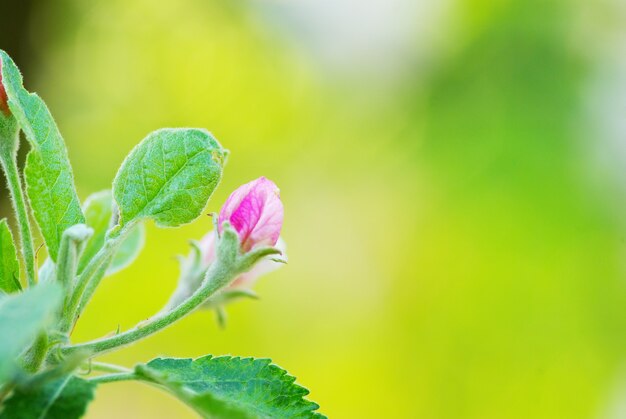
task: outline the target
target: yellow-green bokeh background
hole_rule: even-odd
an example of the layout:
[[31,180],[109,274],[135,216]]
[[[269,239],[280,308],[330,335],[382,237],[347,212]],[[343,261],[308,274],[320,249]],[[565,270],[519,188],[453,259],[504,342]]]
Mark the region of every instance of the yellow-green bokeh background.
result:
[[[210,312],[195,313],[169,329],[105,359],[128,366],[161,355],[193,358],[207,353],[269,357],[296,376],[330,418],[607,418],[626,418],[626,100],[624,50],[626,11],[620,1],[534,0],[392,0],[364,1],[194,0],[37,0],[22,41],[30,52],[26,84],[45,98],[66,139],[80,197],[108,187],[126,153],[151,130],[172,126],[206,126],[232,153],[221,185],[206,209],[215,212],[233,188],[263,174],[279,184],[286,211],[284,234],[289,250],[290,265],[262,279],[256,288],[262,300],[231,305],[228,329],[219,330]],[[72,338],[78,342],[132,326],[159,309],[175,286],[178,270],[174,255],[188,252],[187,239],[201,237],[211,226],[208,216],[177,230],[148,229],[148,242],[136,264],[104,282]],[[88,418],[187,418],[195,415],[167,395],[134,383],[102,385],[88,412]],[[2,190],[3,212],[8,214],[6,192]]]

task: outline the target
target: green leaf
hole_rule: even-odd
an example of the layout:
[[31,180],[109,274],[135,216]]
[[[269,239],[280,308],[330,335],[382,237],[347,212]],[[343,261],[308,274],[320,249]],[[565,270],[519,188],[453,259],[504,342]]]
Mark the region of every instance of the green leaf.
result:
[[[0,160],[4,165],[15,158],[19,144],[19,127],[15,118],[11,113],[7,114],[0,105]],[[0,90],[3,89],[3,84],[1,81]],[[0,93],[0,101],[2,97]]]
[[131,264],[137,257],[143,248],[145,240],[145,228],[142,222],[133,226],[132,230],[119,247],[116,252],[107,271],[107,275],[111,275],[122,270]]
[[[94,229],[94,235],[87,243],[81,257],[78,271],[81,272],[89,262],[102,247],[105,241],[107,232],[112,226],[112,219],[115,220],[118,215],[113,216],[114,212],[114,201],[110,190],[105,190],[93,194],[88,197],[83,205],[83,209],[85,216],[87,225]],[[109,275],[119,271],[131,264],[139,254],[144,244],[145,230],[142,223],[137,223],[132,229],[117,250],[111,262],[107,271]]]
[[12,235],[5,218],[0,221],[0,292],[11,293],[21,290],[21,286],[19,280],[19,263],[17,258],[17,254]]
[[113,183],[113,193],[120,210],[120,226],[145,218],[152,218],[160,227],[174,227],[191,222],[199,216],[220,180],[226,153],[214,137],[206,130],[181,128],[182,129],[162,129],[152,133],[133,149],[120,168]]
[[233,357],[229,356],[213,357],[208,355],[195,360],[187,359],[158,358],[136,367],[136,373],[140,378],[163,385],[176,396],[188,404],[204,417],[223,418],[325,418],[320,414],[315,412],[320,406],[303,398],[309,391],[294,383],[295,378],[288,375],[286,371],[275,365],[271,364],[271,360]]
[[0,419],[74,419],[83,416],[88,405],[94,397],[95,384],[74,376],[68,376],[61,379],[49,382],[42,386],[34,389],[17,389],[4,405],[4,409],[0,415]]
[[17,366],[16,358],[35,338],[39,331],[43,329],[46,323],[59,308],[62,295],[60,287],[57,283],[42,283],[30,288],[19,294],[13,294],[0,299],[0,384],[8,380],[15,373]]
[[84,223],[84,219],[74,185],[72,172],[64,142],[58,129],[46,105],[38,95],[28,92],[23,86],[22,77],[16,65],[4,51],[0,50],[0,60],[2,60],[2,75],[10,110],[15,117],[31,146],[31,150],[28,154],[24,172],[27,193],[35,219],[43,236],[51,258],[56,261],[59,245],[63,232],[72,225]]

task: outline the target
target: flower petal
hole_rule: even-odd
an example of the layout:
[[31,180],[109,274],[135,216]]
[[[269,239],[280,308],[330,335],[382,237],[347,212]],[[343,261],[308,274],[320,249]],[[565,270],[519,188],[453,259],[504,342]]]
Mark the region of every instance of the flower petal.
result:
[[231,194],[221,211],[218,222],[219,229],[225,221],[229,221],[238,234],[244,251],[248,251],[257,245],[266,245],[271,246],[275,245],[280,235],[283,219],[283,206],[279,196],[279,190],[276,185],[265,177],[261,177],[240,187]]

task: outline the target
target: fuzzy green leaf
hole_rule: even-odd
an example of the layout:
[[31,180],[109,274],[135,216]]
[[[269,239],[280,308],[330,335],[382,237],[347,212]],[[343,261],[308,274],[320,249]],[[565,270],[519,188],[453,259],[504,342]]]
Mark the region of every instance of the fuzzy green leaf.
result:
[[[12,114],[6,112],[0,104],[0,160],[3,164],[15,158],[19,144],[19,127],[17,122]],[[3,88],[3,82],[0,86],[0,92]],[[1,94],[0,96],[0,100],[2,100]]]
[[[93,228],[94,234],[87,243],[83,251],[79,265],[79,273],[83,270],[87,264],[101,248],[104,244],[107,232],[110,228],[112,219],[118,217],[113,217],[114,203],[111,190],[105,190],[93,194],[88,197],[83,205],[83,209],[86,220],[86,224]],[[117,250],[111,262],[107,271],[109,275],[119,271],[131,264],[139,254],[144,244],[145,230],[142,223],[137,223],[132,229]]]
[[28,289],[21,293],[9,295],[0,299],[0,384],[4,382],[11,377],[17,368],[16,359],[25,347],[33,341],[39,331],[43,329],[46,323],[59,308],[62,294],[59,285],[55,283],[42,283]]
[[113,192],[120,211],[120,226],[145,218],[152,218],[160,227],[174,227],[191,222],[199,216],[220,180],[226,152],[207,130],[182,128],[180,129],[162,129],[152,133],[133,149],[120,168],[113,183]]
[[137,257],[143,248],[145,240],[145,228],[142,222],[133,226],[132,230],[117,250],[106,272],[107,275],[111,275],[122,270],[131,264]]
[[228,356],[214,357],[209,355],[195,360],[189,359],[158,358],[144,365],[137,365],[136,373],[139,377],[162,385],[206,418],[325,418],[314,411],[320,406],[303,398],[308,394],[308,390],[294,383],[295,378],[288,375],[286,371],[273,364],[267,359],[240,358]]
[[51,258],[55,261],[63,231],[73,225],[83,223],[84,219],[74,185],[72,172],[64,142],[51,114],[44,102],[38,95],[28,92],[23,86],[22,77],[16,65],[4,51],[0,50],[3,83],[7,94],[9,109],[15,117],[31,146],[31,150],[28,154],[24,172],[27,193],[35,219],[43,236]]
[[5,218],[0,221],[0,292],[11,293],[21,290],[21,286],[19,280],[19,264],[16,250],[12,235]]
[[0,415],[0,419],[74,419],[83,416],[88,405],[94,397],[95,384],[74,376],[68,376],[61,379],[49,382],[38,388],[26,390],[16,390],[4,405],[4,409]]

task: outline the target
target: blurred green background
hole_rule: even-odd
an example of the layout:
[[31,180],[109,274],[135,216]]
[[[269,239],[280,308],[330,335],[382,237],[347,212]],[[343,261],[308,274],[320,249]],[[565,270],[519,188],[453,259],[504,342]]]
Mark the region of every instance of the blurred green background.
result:
[[[626,418],[626,8],[621,0],[448,0],[177,0],[8,0],[0,4],[0,47],[11,53],[26,75],[26,86],[45,98],[66,139],[80,197],[108,187],[126,153],[150,131],[167,126],[206,126],[232,152],[222,184],[206,210],[216,212],[234,187],[264,174],[279,184],[286,210],[284,230],[290,265],[262,279],[255,288],[263,299],[230,305],[228,329],[219,330],[210,312],[198,312],[168,330],[105,359],[127,365],[161,355],[193,357],[207,353],[267,357],[292,372],[331,418]],[[74,334],[74,342],[89,339],[132,326],[161,308],[174,288],[179,268],[173,256],[188,252],[187,239],[201,237],[212,224],[206,216],[178,230],[148,229],[148,243],[136,264],[104,282]],[[169,397],[138,383],[102,385],[88,418],[192,418],[193,413]],[[10,215],[7,193],[2,189],[2,215]]]

